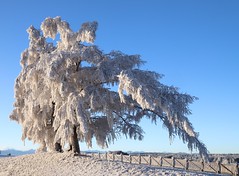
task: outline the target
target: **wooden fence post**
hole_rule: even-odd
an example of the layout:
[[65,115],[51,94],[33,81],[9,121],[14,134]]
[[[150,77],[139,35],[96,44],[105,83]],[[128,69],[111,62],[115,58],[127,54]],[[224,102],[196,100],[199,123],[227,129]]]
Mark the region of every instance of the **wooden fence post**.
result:
[[150,154],[149,157],[149,165],[152,165],[152,159]]
[[129,162],[131,165],[132,161],[132,157],[133,156],[129,155]]
[[238,161],[236,167],[236,171],[235,175],[238,176],[239,176],[239,164]]
[[107,159],[107,153],[106,151],[105,155],[106,161]]
[[141,155],[139,153],[139,164],[141,164]]
[[216,172],[220,174],[221,172],[221,161],[218,161],[218,172]]
[[123,156],[121,152],[121,162],[123,162]]
[[114,151],[112,154],[113,154],[112,158],[113,156],[113,161],[115,161],[115,156]]
[[202,167],[201,171],[203,172],[204,170],[205,165],[204,164],[204,160],[201,161]]
[[101,159],[100,154],[100,152],[98,152],[98,159]]
[[160,167],[162,167],[163,163],[163,159],[164,158],[160,157]]
[[185,158],[185,163],[186,161],[185,166],[185,170],[188,170],[189,166],[189,162],[187,158]]
[[172,166],[174,169],[175,165],[175,159],[176,158],[172,157]]

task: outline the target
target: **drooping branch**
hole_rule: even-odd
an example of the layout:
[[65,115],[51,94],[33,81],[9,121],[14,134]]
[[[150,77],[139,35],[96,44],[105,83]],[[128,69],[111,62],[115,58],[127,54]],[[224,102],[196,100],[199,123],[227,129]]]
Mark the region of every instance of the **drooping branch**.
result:
[[122,125],[118,126],[118,130],[119,128],[126,136],[126,138],[128,134],[130,138],[139,139],[137,140],[142,140],[143,138],[143,134],[144,132],[141,127],[136,124],[132,124],[130,123],[123,117],[119,114],[117,112],[113,111],[124,123],[124,125],[120,124]]
[[163,113],[159,113],[156,111],[148,109],[143,109],[140,107],[136,105],[134,107],[138,109],[139,109],[150,112],[158,116],[163,122],[166,127],[167,127],[170,134],[169,134],[170,136],[176,133],[181,139],[182,137],[183,142],[187,142],[188,143],[188,147],[190,150],[197,149],[199,150],[199,154],[206,160],[209,158],[208,153],[208,151],[206,147],[203,143],[198,140],[197,136],[193,136],[189,135],[186,130],[182,128],[182,126],[170,123],[170,122],[167,117],[168,116],[161,114]]
[[[106,54],[93,44],[98,23],[94,22],[84,23],[79,31],[74,32],[66,21],[64,21],[59,17],[54,18],[48,18],[41,24],[41,31],[31,26],[28,30],[30,42],[29,47],[22,53],[21,60],[22,70],[16,80],[15,89],[15,95],[16,101],[14,105],[15,108],[10,118],[20,123],[23,127],[22,140],[28,138],[40,144],[44,150],[53,150],[55,144],[63,146],[66,144],[71,144],[73,150],[78,151],[78,147],[74,142],[80,140],[86,142],[90,147],[95,136],[97,144],[103,147],[107,147],[109,143],[117,138],[117,134],[120,133],[135,139],[142,139],[144,133],[139,123],[143,117],[147,117],[156,123],[158,119],[162,120],[163,124],[168,129],[170,138],[177,135],[185,142],[187,143],[190,150],[197,148],[202,155],[207,156],[207,151],[205,145],[198,140],[198,133],[195,132],[192,125],[186,116],[192,113],[188,107],[196,98],[187,94],[181,94],[176,87],[164,85],[159,81],[163,75],[150,71],[139,70],[139,67],[144,64],[139,55],[128,55],[118,51],[113,51],[108,54]],[[58,33],[61,39],[57,41],[57,46],[47,42],[46,38],[49,37],[54,40]],[[118,86],[118,91],[114,92],[115,85]],[[80,64],[87,62],[86,66]],[[50,122],[48,128],[46,122]]]

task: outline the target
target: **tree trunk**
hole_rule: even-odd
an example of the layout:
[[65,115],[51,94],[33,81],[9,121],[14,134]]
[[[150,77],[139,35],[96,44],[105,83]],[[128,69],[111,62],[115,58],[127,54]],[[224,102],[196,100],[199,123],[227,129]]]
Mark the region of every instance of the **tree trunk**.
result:
[[56,142],[55,145],[55,151],[62,152],[63,152],[61,144],[58,142]]
[[79,154],[80,154],[80,148],[77,136],[76,127],[75,125],[73,128],[73,135],[71,137],[71,143],[70,147],[73,152]]

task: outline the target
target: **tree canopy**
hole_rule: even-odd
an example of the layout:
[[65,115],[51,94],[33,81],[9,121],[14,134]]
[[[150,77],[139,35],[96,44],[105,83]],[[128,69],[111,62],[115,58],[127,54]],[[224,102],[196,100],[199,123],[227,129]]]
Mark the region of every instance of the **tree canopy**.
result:
[[[169,137],[179,136],[187,145],[190,150],[197,149],[202,156],[207,157],[208,152],[205,146],[198,138],[198,133],[194,129],[187,116],[191,114],[189,106],[197,98],[188,94],[179,92],[177,87],[164,85],[160,82],[162,75],[152,71],[141,70],[140,66],[144,64],[139,55],[128,55],[118,51],[113,51],[106,54],[95,45],[93,44],[96,36],[97,22],[89,22],[82,24],[81,28],[76,32],[72,31],[69,24],[58,17],[53,18],[47,18],[43,21],[39,30],[30,25],[27,31],[29,34],[29,47],[21,55],[21,63],[22,69],[15,83],[15,98],[14,109],[10,117],[22,125],[22,140],[28,139],[41,144],[40,150],[55,150],[56,143],[64,147],[67,144],[74,144],[73,140],[77,140],[84,141],[90,148],[92,145],[92,138],[96,139],[98,145],[105,148],[122,134],[130,138],[141,140],[143,139],[144,132],[139,124],[142,118],[147,118],[153,122],[161,121],[167,129],[169,133]],[[58,33],[60,37],[56,44],[51,43],[47,38],[55,39]]]

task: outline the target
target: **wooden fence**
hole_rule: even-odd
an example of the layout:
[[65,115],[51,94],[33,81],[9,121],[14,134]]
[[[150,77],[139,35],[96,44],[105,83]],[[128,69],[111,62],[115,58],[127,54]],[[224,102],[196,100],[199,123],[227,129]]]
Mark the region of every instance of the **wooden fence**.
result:
[[91,153],[92,156],[99,159],[111,161],[118,161],[127,163],[140,164],[144,164],[154,166],[165,167],[182,169],[191,171],[208,172],[222,174],[228,174],[236,176],[239,176],[239,168],[238,164],[223,164],[220,162],[202,162],[185,159],[169,158],[153,156],[135,155],[119,155],[112,153],[113,154],[107,153]]

